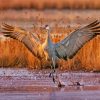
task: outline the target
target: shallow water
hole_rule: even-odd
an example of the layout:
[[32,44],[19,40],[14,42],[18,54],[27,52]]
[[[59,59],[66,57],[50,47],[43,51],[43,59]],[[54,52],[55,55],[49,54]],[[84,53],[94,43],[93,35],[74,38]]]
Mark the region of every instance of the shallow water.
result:
[[[65,84],[65,87],[61,88],[58,88],[56,84],[53,83],[51,78],[48,77],[49,73],[49,71],[48,70],[38,71],[30,71],[26,69],[12,69],[8,68],[10,69],[0,69],[0,100],[100,100],[100,74],[98,73],[81,73],[63,72],[59,72],[59,76],[62,83]],[[74,82],[80,82],[81,86],[75,86],[71,83]]]

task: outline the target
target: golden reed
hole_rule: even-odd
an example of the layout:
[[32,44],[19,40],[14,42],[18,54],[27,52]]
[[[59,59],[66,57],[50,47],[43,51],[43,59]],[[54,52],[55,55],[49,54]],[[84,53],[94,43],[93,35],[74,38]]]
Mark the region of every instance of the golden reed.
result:
[[[15,40],[11,39],[7,39],[6,41],[2,41],[1,39],[0,44],[0,66],[3,67],[12,67],[21,68],[23,67],[35,69],[41,69],[46,67],[44,66],[40,66],[40,63],[38,59],[32,55],[33,54],[29,51],[28,50],[23,44]],[[73,59],[66,61],[61,60],[59,63],[59,68],[63,70],[65,69],[70,70],[88,70],[99,71],[100,69],[100,37],[98,36],[92,40],[83,46],[83,47],[77,54]],[[62,31],[62,35],[58,36],[56,35],[53,39],[54,42],[57,42],[66,36],[65,32],[69,33],[71,32],[67,29],[66,31],[61,29]],[[56,27],[54,33],[60,32],[59,31],[59,29],[57,28]],[[41,29],[40,31],[42,32]]]

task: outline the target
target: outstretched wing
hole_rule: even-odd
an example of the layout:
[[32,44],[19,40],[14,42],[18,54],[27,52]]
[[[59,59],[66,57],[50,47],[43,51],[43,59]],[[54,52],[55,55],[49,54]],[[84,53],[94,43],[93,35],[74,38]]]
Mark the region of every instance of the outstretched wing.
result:
[[3,30],[3,32],[1,32],[5,35],[4,36],[13,38],[14,39],[18,40],[24,44],[34,55],[34,56],[39,57],[40,57],[39,52],[39,47],[41,47],[41,45],[39,41],[38,41],[36,36],[33,34],[29,32],[24,30],[24,29],[17,27],[16,27],[3,23],[1,26],[1,27]]
[[96,21],[95,21],[92,23],[88,25],[73,32],[67,37],[63,40],[60,42],[56,44],[55,45],[55,51],[58,58],[62,58],[66,60],[67,58],[71,58],[70,59],[81,49],[84,44],[93,38],[98,34],[100,33],[100,23],[99,25],[100,21],[99,23],[97,19]]

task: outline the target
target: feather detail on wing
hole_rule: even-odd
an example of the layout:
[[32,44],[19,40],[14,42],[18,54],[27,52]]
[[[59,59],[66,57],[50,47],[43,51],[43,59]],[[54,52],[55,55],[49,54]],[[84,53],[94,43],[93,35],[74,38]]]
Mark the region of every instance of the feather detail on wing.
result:
[[93,38],[97,35],[100,34],[100,23],[99,25],[100,22],[97,20],[88,25],[73,32],[67,37],[63,40],[60,42],[56,44],[55,45],[55,51],[58,58],[62,58],[66,60],[68,58],[72,58],[83,46],[83,45]]
[[21,28],[12,26],[7,24],[3,23],[1,27],[3,30],[3,32],[1,32],[5,35],[4,36],[13,38],[14,39],[18,40],[24,44],[34,55],[35,56],[39,58],[41,58],[45,55],[43,55],[44,51],[43,52],[42,46],[39,41],[37,41],[36,37],[31,33]]

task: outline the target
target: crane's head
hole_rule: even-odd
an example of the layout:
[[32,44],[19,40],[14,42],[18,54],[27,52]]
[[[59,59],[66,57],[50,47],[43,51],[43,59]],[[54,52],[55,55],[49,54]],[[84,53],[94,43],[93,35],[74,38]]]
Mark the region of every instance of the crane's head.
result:
[[47,34],[50,34],[51,28],[50,29],[49,25],[45,25],[44,28],[45,29]]
[[49,25],[45,25],[45,27],[43,27],[47,30],[51,30],[50,29]]

